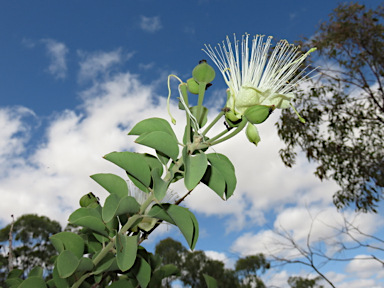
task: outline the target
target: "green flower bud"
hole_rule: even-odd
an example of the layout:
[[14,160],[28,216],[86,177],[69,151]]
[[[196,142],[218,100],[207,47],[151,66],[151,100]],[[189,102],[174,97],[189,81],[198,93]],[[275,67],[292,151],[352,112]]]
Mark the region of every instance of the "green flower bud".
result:
[[193,77],[196,82],[199,83],[203,82],[205,83],[209,83],[213,81],[215,77],[215,72],[213,68],[205,61],[207,60],[201,60],[199,64],[193,69],[192,74]]
[[[227,129],[229,127],[235,127],[239,126],[240,122],[241,124],[241,119],[240,119],[235,116],[234,116],[233,112],[230,111],[230,112],[225,113],[225,123],[226,121],[228,125]],[[233,119],[235,120],[232,120]]]
[[[91,192],[83,196],[82,197],[79,202],[81,207],[87,207],[91,205],[93,206],[90,207],[95,208],[95,206],[99,205],[99,202],[97,197]],[[95,204],[97,205],[92,205],[92,204],[96,203]]]
[[273,111],[276,107],[274,105],[270,106],[260,105],[254,105],[256,106],[249,107],[244,113],[244,115],[250,123],[255,124],[259,124],[264,122],[269,116]]
[[187,88],[190,93],[195,94],[199,94],[199,84],[192,78],[191,78],[187,80]]
[[247,127],[245,132],[247,137],[250,142],[255,144],[257,147],[257,145],[260,141],[260,137],[257,129],[254,124],[248,123]]

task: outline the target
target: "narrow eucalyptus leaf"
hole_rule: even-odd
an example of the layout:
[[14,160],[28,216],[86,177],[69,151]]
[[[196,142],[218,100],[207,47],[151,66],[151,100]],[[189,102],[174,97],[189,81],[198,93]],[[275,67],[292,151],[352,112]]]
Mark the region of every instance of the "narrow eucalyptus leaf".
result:
[[217,281],[212,277],[206,274],[203,274],[206,283],[208,288],[217,288]]

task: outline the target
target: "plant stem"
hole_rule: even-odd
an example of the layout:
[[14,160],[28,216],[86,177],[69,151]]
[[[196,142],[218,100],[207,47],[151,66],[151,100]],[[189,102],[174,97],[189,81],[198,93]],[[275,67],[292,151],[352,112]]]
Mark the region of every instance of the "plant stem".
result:
[[221,137],[230,131],[227,129],[226,129],[214,137],[210,139],[209,140],[210,143]]
[[[197,113],[197,122],[200,123],[200,119],[201,115],[202,105],[206,88],[207,83],[205,82],[200,82],[199,85],[199,94],[198,98]],[[197,131],[194,132],[197,133]]]
[[208,132],[217,122],[224,114],[226,112],[222,111],[216,116],[216,117],[203,132],[202,134],[203,136],[207,134],[205,133],[209,133]]
[[[191,120],[186,110],[186,132],[185,130],[186,136],[186,143],[187,145],[191,143],[190,140],[191,142]],[[185,103],[188,109],[189,106],[187,89],[187,85],[184,83],[179,85],[180,89],[180,90]]]
[[242,130],[243,130],[248,121],[244,116],[242,119],[242,120],[239,125],[236,129],[235,131],[234,131],[230,134],[220,139],[216,140],[217,138],[216,136],[214,140],[210,139],[208,142],[209,145],[212,146],[220,143],[229,139],[233,137],[237,134]]

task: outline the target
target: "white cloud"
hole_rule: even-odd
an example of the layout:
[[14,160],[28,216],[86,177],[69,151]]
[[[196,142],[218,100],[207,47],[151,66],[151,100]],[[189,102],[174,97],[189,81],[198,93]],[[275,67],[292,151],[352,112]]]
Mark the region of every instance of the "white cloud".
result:
[[[346,272],[357,275],[357,277],[362,278],[369,278],[375,275],[379,278],[384,278],[383,264],[376,260],[373,260],[371,255],[356,255],[354,259],[350,262],[349,263],[346,268]],[[378,260],[383,261],[383,258]]]
[[18,155],[22,153],[25,149],[24,145],[29,139],[30,126],[23,122],[23,118],[31,116],[34,117],[35,115],[32,111],[24,107],[16,107],[9,108],[11,107],[4,108],[0,108],[0,160],[2,164],[5,165],[1,160],[9,160]]
[[221,252],[207,250],[203,252],[207,255],[206,256],[214,260],[217,260],[222,262],[225,264],[225,268],[230,269],[234,269],[235,264],[236,260],[229,258],[228,257],[225,253]]
[[23,45],[28,48],[34,48],[36,44],[36,42],[31,39],[23,37],[25,38],[22,39],[22,43],[21,41],[22,45]]
[[79,61],[80,68],[78,76],[78,80],[81,82],[92,79],[94,79],[100,74],[104,75],[110,71],[111,67],[117,64],[120,64],[128,60],[132,57],[134,53],[123,54],[121,49],[117,49],[110,52],[104,52],[100,51],[94,52],[87,52],[79,50],[76,52],[81,59],[80,63]]
[[47,53],[47,54],[50,58],[51,62],[48,68],[48,72],[52,74],[56,78],[60,78],[64,79],[66,76],[67,70],[66,59],[66,55],[69,51],[65,44],[52,39],[42,39],[41,42],[42,42],[46,45]]
[[162,27],[159,16],[149,17],[144,16],[140,16],[140,26],[143,30],[148,32],[153,33],[158,30],[162,28]]

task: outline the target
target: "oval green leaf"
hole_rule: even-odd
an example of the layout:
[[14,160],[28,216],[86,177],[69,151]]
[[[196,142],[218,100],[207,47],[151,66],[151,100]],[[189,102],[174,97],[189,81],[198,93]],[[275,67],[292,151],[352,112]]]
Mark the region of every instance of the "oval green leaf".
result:
[[102,212],[102,217],[105,223],[110,221],[116,216],[127,213],[132,214],[139,212],[140,208],[140,204],[137,202],[135,198],[131,196],[127,196],[121,199],[116,195],[112,194],[108,196],[105,202]]
[[122,198],[128,195],[128,187],[126,181],[120,177],[116,175],[107,173],[104,174],[102,173],[98,174],[95,174],[90,176],[90,177],[104,188],[111,194],[115,194],[121,198]]
[[179,152],[178,143],[176,139],[167,133],[162,131],[154,131],[156,132],[145,133],[139,136],[135,141],[137,143],[145,146],[150,147],[166,155],[175,160],[177,159]]
[[77,258],[81,258],[83,256],[84,250],[84,242],[82,238],[78,235],[74,233],[70,232],[59,232],[49,238],[51,242],[55,248],[61,254],[64,250],[68,250],[72,252]]
[[150,118],[142,121],[136,124],[128,134],[129,135],[140,135],[144,133],[146,133],[158,131],[162,131],[167,133],[171,136],[173,136],[176,140],[176,136],[172,128],[169,123],[169,122],[164,119],[160,118]]
[[143,160],[143,156],[140,154],[126,151],[128,152],[113,152],[108,154],[104,156],[105,159],[111,162],[124,169],[127,173],[141,182],[144,186],[149,187],[151,179],[150,170],[149,165]]
[[40,277],[36,276],[31,276],[33,277],[29,277],[21,283],[18,287],[19,288],[47,288],[45,281]]
[[116,250],[117,264],[120,270],[124,272],[130,269],[133,265],[135,261],[137,252],[137,240],[138,236],[132,236],[122,235],[118,234],[116,237]]
[[56,261],[56,264],[60,278],[67,278],[69,277],[75,272],[78,265],[80,261],[71,251],[68,250],[64,250],[66,251],[61,252]]
[[193,156],[188,154],[187,151],[187,147],[184,147],[183,152],[183,158],[185,170],[185,174],[184,183],[186,187],[189,191],[195,188],[200,181],[204,175],[208,165],[207,158],[207,156],[203,153],[199,153]]

